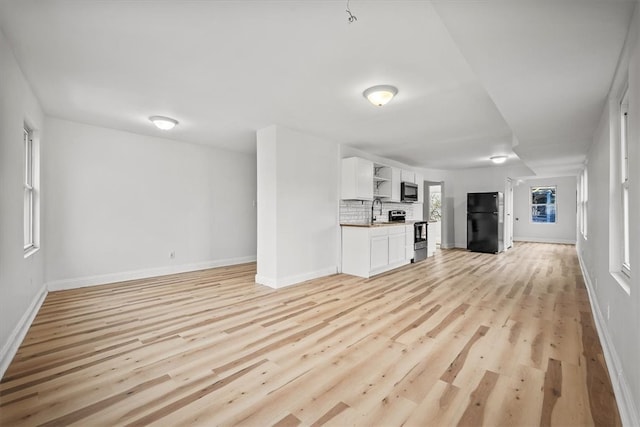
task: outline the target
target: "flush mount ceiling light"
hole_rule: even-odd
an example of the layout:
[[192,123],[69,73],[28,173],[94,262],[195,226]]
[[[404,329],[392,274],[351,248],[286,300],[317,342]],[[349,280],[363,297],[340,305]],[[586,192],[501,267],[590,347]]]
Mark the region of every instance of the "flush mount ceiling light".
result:
[[503,155],[496,155],[496,156],[489,157],[491,161],[496,164],[501,164],[505,162],[507,158],[507,156]]
[[176,126],[179,122],[176,120],[168,117],[160,116],[152,116],[148,118],[156,127],[162,130],[169,130]]
[[398,93],[398,89],[396,87],[389,85],[378,85],[366,89],[363,93],[364,97],[368,99],[372,104],[378,106],[382,106],[386,104]]

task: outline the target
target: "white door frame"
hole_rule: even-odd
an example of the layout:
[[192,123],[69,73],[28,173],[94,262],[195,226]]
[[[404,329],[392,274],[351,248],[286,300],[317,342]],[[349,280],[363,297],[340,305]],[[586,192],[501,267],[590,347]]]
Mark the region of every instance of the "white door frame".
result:
[[511,178],[506,178],[505,195],[505,225],[504,242],[504,246],[505,250],[513,246],[513,182]]

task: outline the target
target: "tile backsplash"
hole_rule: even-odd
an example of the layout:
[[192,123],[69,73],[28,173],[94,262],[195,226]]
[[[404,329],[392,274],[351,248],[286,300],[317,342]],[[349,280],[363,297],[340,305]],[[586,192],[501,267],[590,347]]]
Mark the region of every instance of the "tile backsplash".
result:
[[[372,201],[346,200],[340,200],[340,223],[362,223],[370,221],[371,217],[371,211]],[[402,210],[406,211],[406,216],[407,220],[417,219],[413,217],[413,204],[406,203],[388,202],[382,202],[382,215],[380,215],[379,206],[376,206],[374,214],[377,218],[377,220],[388,221],[388,212],[391,210]]]

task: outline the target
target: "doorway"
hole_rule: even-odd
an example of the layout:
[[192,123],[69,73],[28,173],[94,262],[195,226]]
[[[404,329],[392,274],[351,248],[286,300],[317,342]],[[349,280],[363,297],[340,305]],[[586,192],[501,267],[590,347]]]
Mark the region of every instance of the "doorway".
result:
[[428,240],[427,253],[429,257],[442,247],[442,229],[443,209],[442,182],[437,182],[425,181],[424,186],[423,212],[425,220],[429,222],[428,229]]
[[505,251],[513,246],[513,182],[511,178],[507,178],[506,182],[505,195],[505,207],[504,205],[505,213],[504,242]]

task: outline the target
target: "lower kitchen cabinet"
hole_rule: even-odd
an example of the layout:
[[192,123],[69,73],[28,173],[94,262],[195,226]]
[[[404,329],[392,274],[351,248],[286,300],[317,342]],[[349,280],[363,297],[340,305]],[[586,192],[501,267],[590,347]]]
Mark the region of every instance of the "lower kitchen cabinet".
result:
[[388,240],[388,246],[389,250],[388,257],[388,264],[404,263],[405,259],[405,230],[403,226],[398,227],[393,227],[395,232],[392,234],[390,229]]
[[389,245],[388,236],[371,236],[370,239],[370,270],[376,270],[384,267],[388,265],[389,253]]
[[406,229],[404,225],[393,226],[366,227],[356,226],[342,226],[342,272],[366,278],[410,263],[406,258]]
[[414,225],[405,225],[405,255],[406,261],[410,262],[413,260],[415,251],[414,246]]

